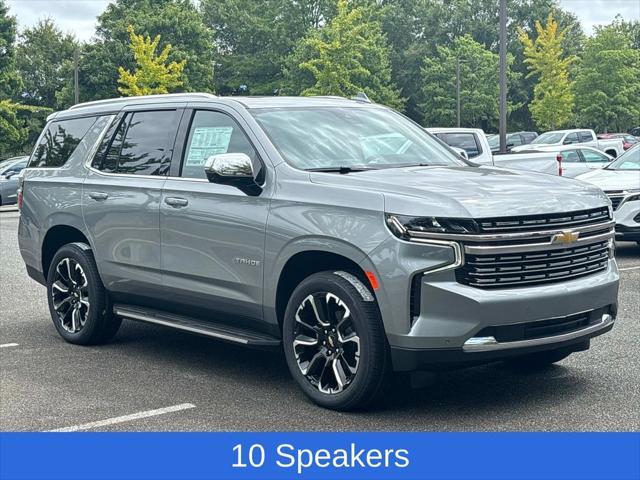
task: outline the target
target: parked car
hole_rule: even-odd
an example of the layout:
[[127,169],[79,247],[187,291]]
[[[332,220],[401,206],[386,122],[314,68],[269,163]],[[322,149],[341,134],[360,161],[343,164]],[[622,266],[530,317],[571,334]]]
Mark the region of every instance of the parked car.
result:
[[21,157],[16,157],[0,162],[0,206],[5,205],[14,204],[16,203],[18,183],[18,174],[26,167],[28,158],[23,156]]
[[606,139],[618,138],[622,139],[623,143],[623,148],[625,151],[629,149],[640,142],[638,138],[630,134],[620,133],[609,133],[605,134],[600,134],[596,137],[599,139],[607,140]]
[[640,242],[640,145],[636,145],[605,168],[580,175],[578,179],[595,185],[602,189],[612,202],[616,224],[616,238],[619,240]]
[[[507,152],[510,152],[513,147],[522,145],[526,145],[532,142],[538,135],[536,132],[516,132],[512,133],[508,133],[506,137],[506,142]],[[493,154],[499,153],[500,149],[500,138],[499,134],[493,134],[487,136],[490,148]]]
[[552,131],[544,133],[539,136],[528,145],[524,145],[512,148],[512,152],[520,152],[527,151],[542,146],[579,145],[590,146],[602,151],[613,157],[616,157],[624,152],[622,139],[617,139],[597,140],[594,130],[582,129],[573,129],[571,130],[564,130]]
[[495,166],[540,172],[572,178],[593,169],[601,169],[613,161],[612,157],[592,147],[577,145],[568,145],[566,146],[540,146],[528,152],[499,155],[494,157]]
[[640,127],[636,127],[636,128],[631,129],[628,133],[640,139]]
[[45,286],[54,327],[67,342],[84,345],[105,342],[115,335],[123,318],[158,324],[248,346],[282,348],[292,376],[310,399],[327,408],[351,409],[374,401],[389,372],[462,366],[504,359],[526,367],[547,365],[589,348],[591,339],[612,329],[616,314],[619,277],[613,254],[613,226],[608,199],[599,188],[548,175],[516,172],[468,163],[405,117],[383,106],[332,97],[222,97],[194,93],[117,99],[78,105],[51,116],[20,181],[19,247],[29,275]]
[[490,165],[493,163],[492,153],[484,131],[480,129],[468,128],[449,128],[432,127],[424,129],[434,135],[451,147],[461,148],[466,151],[468,159],[476,163]]

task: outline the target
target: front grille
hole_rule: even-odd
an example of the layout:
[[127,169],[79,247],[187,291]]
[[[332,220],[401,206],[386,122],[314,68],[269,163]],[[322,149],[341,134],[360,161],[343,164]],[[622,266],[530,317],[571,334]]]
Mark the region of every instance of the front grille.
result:
[[528,286],[574,279],[606,270],[609,253],[609,242],[607,240],[587,245],[561,249],[533,251],[513,254],[493,254],[473,255],[467,254],[465,258],[465,265],[456,271],[457,281],[463,284],[483,288],[494,288],[520,286],[524,285]]
[[605,191],[605,193],[609,198],[612,203],[613,210],[617,210],[617,209],[624,198],[624,194],[623,191]]
[[499,342],[510,342],[535,339],[560,335],[580,330],[595,324],[601,321],[603,309],[599,309],[593,311],[580,313],[564,317],[523,323],[487,327],[483,329],[474,336],[479,337],[487,337],[492,336]]
[[531,232],[552,229],[575,228],[581,226],[597,223],[606,222],[609,218],[609,212],[608,207],[600,207],[600,208],[564,213],[541,215],[491,218],[477,220],[482,233],[500,233]]

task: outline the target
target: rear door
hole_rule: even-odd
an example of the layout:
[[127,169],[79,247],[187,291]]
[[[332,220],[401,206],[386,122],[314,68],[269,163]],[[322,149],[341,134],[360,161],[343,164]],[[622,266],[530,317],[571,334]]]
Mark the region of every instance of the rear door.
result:
[[585,130],[586,131],[582,131],[578,132],[579,139],[581,144],[583,144],[587,146],[598,147],[598,143],[597,140],[591,131]]
[[225,321],[236,326],[259,327],[262,316],[262,290],[264,259],[265,229],[273,183],[272,179],[267,171],[263,191],[255,195],[247,194],[233,186],[210,183],[205,176],[204,163],[209,156],[224,153],[244,153],[263,166],[257,142],[242,118],[229,106],[208,104],[186,111],[179,136],[182,147],[179,153],[180,161],[172,167],[172,173],[164,185],[160,208],[161,214],[163,282],[173,304],[167,306],[182,314]]
[[117,301],[136,303],[142,302],[147,298],[156,298],[161,295],[160,243],[159,214],[162,189],[169,171],[177,129],[183,110],[180,105],[163,105],[127,108],[120,114],[110,128],[90,166],[83,188],[82,202],[84,218],[95,249],[95,254],[103,282],[114,295]]

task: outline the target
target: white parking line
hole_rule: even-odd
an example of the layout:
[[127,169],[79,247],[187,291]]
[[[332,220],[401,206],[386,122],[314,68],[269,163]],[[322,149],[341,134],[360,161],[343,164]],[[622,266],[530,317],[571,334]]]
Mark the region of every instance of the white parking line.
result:
[[115,424],[127,422],[149,417],[195,408],[195,404],[187,403],[176,405],[159,409],[144,411],[128,415],[116,417],[98,421],[51,430],[48,432],[73,432],[86,430],[103,427]]
[[15,343],[8,343],[4,344],[0,344],[0,348],[4,348],[13,347],[19,346],[19,344]]
[[620,268],[619,267],[619,271],[626,271],[640,269],[640,266],[632,266],[634,267]]

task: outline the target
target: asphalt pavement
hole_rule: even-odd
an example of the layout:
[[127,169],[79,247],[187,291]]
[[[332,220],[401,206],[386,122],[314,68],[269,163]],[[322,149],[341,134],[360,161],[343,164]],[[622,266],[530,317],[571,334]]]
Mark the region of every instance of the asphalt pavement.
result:
[[519,373],[500,363],[440,374],[419,389],[401,381],[376,409],[355,413],[340,413],[321,409],[308,401],[290,377],[282,353],[247,349],[161,327],[126,321],[112,343],[96,347],[81,347],[67,344],[58,336],[48,312],[44,288],[27,277],[17,244],[18,213],[5,208],[0,211],[0,430],[39,431],[59,429],[111,431],[268,431],[272,430],[369,431],[522,431],[571,431],[640,430],[640,246],[620,242],[617,253],[621,276],[619,315],[613,331],[593,341],[590,351],[574,354],[557,365],[537,373]]

